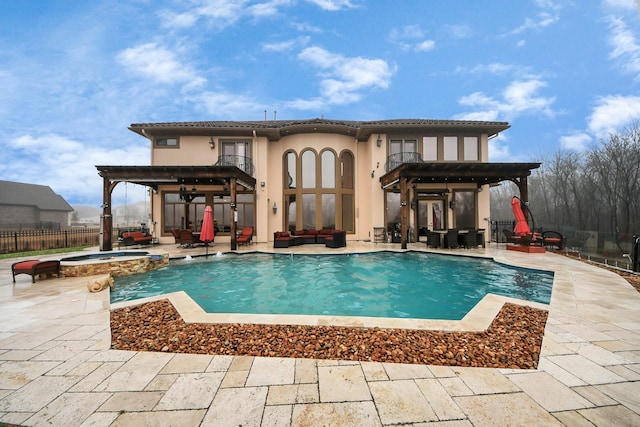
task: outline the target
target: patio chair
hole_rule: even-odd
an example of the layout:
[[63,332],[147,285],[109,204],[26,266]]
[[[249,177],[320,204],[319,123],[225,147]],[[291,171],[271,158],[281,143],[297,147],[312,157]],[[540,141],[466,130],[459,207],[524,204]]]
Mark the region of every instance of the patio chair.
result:
[[459,245],[467,249],[473,248],[477,248],[478,244],[478,231],[474,229],[470,229],[465,233],[459,234]]
[[427,237],[427,244],[426,242],[427,247],[434,248],[439,248],[441,245],[441,234],[433,231],[428,230],[426,231]]
[[444,243],[443,247],[453,249],[458,248],[458,230],[456,229],[449,229],[445,235],[444,236]]
[[180,247],[192,247],[196,242],[195,238],[191,230],[189,229],[183,229],[179,231],[179,235],[178,242]]
[[253,233],[253,227],[244,227],[241,234],[237,237],[236,241],[238,245],[245,244],[250,244],[252,239]]

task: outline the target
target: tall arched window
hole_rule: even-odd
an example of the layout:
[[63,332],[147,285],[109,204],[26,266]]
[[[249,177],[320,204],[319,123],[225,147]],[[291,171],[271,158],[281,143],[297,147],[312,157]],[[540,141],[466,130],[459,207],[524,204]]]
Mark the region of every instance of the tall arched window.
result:
[[[304,149],[298,157],[294,151],[288,151],[284,156],[284,181],[285,223],[288,230],[330,228],[343,229],[349,232],[355,232],[354,175],[354,158],[352,152],[344,151],[338,156],[332,149],[326,148],[318,154],[312,149]],[[302,185],[295,185],[298,181]]]

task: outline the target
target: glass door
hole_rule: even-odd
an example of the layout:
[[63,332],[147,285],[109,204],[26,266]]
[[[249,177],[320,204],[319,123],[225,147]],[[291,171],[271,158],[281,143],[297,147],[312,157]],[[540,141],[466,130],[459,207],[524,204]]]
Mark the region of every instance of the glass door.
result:
[[416,221],[418,233],[418,240],[422,241],[426,240],[427,232],[436,229],[441,229],[445,228],[444,219],[444,200],[431,200],[423,199],[417,202]]

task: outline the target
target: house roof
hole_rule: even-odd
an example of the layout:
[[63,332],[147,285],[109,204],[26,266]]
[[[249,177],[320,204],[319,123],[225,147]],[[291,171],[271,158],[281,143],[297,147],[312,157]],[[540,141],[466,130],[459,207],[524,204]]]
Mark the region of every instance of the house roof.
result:
[[5,181],[0,180],[0,205],[35,206],[40,210],[53,211],[65,211],[70,212],[74,210],[66,201],[63,197],[55,193],[49,186],[33,184]]
[[145,137],[171,136],[176,135],[237,136],[250,137],[254,135],[266,137],[270,140],[275,141],[285,136],[301,133],[336,133],[354,137],[361,141],[367,141],[372,134],[395,132],[407,132],[416,131],[437,132],[448,131],[486,133],[491,136],[511,127],[507,122],[460,120],[414,119],[399,119],[368,121],[335,120],[320,118],[314,119],[292,120],[235,121],[166,122],[160,123],[141,123],[131,124],[129,129]]

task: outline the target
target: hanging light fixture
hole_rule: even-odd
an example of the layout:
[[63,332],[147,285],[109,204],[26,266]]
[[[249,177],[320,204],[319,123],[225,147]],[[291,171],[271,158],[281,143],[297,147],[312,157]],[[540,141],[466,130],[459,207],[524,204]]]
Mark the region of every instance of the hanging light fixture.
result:
[[187,193],[186,187],[182,184],[180,185],[179,193],[179,197],[181,201],[186,201]]

